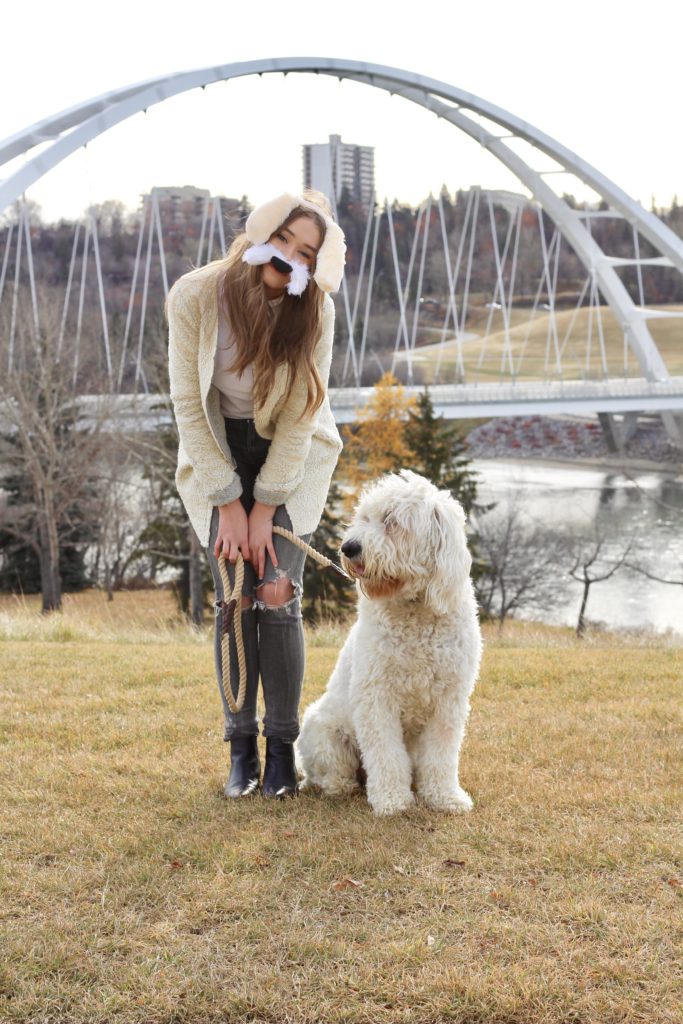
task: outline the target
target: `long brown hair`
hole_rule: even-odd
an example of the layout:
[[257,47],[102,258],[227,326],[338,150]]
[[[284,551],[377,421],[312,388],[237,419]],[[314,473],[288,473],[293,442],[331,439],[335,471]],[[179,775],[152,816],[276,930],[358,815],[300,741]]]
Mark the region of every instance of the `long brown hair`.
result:
[[[275,309],[269,306],[262,280],[262,268],[244,263],[241,257],[250,244],[246,234],[240,234],[233,241],[225,259],[225,270],[219,290],[219,301],[235,339],[237,355],[232,368],[234,372],[241,372],[251,363],[253,370],[253,396],[255,405],[262,405],[273,388],[277,367],[286,363],[288,371],[286,398],[290,395],[296,379],[302,379],[306,382],[307,401],[300,418],[313,413],[321,406],[325,396],[325,390],[313,358],[313,353],[321,334],[324,294],[312,277],[301,296],[293,296],[285,292],[281,302]],[[294,208],[280,227],[284,227],[300,216],[310,217],[319,226],[322,244],[326,229],[324,219],[313,210],[301,206]]]

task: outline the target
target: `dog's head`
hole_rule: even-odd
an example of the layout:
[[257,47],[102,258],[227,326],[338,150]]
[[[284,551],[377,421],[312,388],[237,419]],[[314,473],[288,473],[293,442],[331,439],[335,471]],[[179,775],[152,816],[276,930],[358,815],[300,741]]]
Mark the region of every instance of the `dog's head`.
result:
[[403,470],[398,474],[389,474],[363,490],[341,545],[342,561],[345,569],[359,580],[362,591],[370,598],[389,598],[397,594],[412,599],[422,598],[437,614],[447,614],[457,607],[463,586],[468,584],[471,562],[465,532],[465,516],[461,506],[448,491],[442,491],[421,476],[408,470]]

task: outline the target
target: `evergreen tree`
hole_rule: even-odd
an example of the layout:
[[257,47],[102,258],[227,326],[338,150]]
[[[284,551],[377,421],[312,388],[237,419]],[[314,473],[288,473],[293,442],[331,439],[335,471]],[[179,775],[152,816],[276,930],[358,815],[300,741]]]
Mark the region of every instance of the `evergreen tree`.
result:
[[[0,529],[0,591],[36,594],[41,592],[41,576],[39,556],[36,544],[30,544],[27,538],[38,534],[37,518],[33,510],[34,499],[32,485],[23,474],[11,474],[4,477],[2,485],[8,510],[23,508],[21,531],[14,531],[9,523]],[[67,509],[57,525],[57,532],[59,543],[59,572],[63,592],[78,592],[93,584],[86,571],[84,559],[88,544],[92,542],[94,535],[94,524],[86,522],[82,498]]]
[[436,417],[430,395],[426,391],[418,396],[415,409],[410,410],[404,428],[404,439],[413,456],[411,468],[425,477],[441,489],[448,489],[469,514],[476,500],[477,476],[471,468],[471,461],[468,457],[466,443],[457,421],[446,421],[443,415]]
[[[478,505],[477,500],[477,474],[471,467],[471,461],[467,455],[467,445],[457,421],[446,421],[443,416],[435,416],[432,402],[427,390],[417,397],[417,409],[411,410],[404,432],[405,440],[413,455],[412,469],[424,476],[441,489],[448,490],[462,505],[468,517],[473,509],[480,513],[492,509],[494,505]],[[479,581],[486,577],[491,570],[482,552],[478,534],[470,527],[468,531],[468,543],[472,558],[471,574],[475,587],[479,591]]]

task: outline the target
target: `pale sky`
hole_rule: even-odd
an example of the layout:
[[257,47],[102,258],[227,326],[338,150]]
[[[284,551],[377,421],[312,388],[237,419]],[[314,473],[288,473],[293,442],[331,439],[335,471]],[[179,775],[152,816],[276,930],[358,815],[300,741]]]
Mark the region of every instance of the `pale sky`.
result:
[[[232,62],[273,57],[310,56],[347,58],[394,66],[448,82],[508,110],[570,147],[649,208],[653,193],[659,205],[669,205],[673,194],[683,197],[680,48],[683,31],[683,5],[656,0],[644,5],[622,0],[579,0],[567,6],[536,0],[472,2],[422,0],[413,4],[355,0],[307,5],[259,0],[190,3],[122,0],[107,4],[69,0],[56,4],[41,1],[2,8],[0,140],[49,115],[104,92],[160,75]],[[450,191],[473,184],[522,191],[520,184],[476,145],[420,107],[366,86],[308,75],[270,75],[223,82],[158,104],[99,137],[35,184],[27,194],[41,204],[45,219],[79,216],[89,203],[117,197],[134,209],[140,193],[155,185],[192,185],[258,202],[282,191],[301,188],[301,143],[326,141],[331,132],[345,141],[375,146],[377,194],[416,203],[445,183]]]

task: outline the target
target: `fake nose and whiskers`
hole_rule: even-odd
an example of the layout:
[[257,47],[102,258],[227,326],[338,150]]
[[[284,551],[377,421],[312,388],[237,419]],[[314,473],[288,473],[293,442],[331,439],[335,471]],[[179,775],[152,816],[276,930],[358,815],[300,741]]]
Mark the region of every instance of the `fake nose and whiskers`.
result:
[[293,266],[285,260],[277,256],[273,256],[270,261],[270,263],[280,274],[292,274]]

